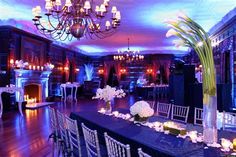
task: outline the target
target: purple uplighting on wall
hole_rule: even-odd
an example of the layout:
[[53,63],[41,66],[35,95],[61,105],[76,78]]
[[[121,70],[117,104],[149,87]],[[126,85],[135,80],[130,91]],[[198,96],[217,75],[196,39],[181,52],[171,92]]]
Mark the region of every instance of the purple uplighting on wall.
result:
[[[215,0],[217,1],[207,0],[203,1],[187,0],[168,1],[164,0],[158,1],[154,0],[144,1],[138,0],[134,1],[128,0],[125,4],[121,1],[112,1],[111,3],[121,9],[122,19],[121,26],[116,34],[108,38],[101,40],[82,39],[78,41],[75,39],[71,42],[64,42],[67,44],[83,50],[89,55],[102,55],[113,54],[117,52],[117,49],[127,46],[127,38],[130,38],[132,42],[131,47],[138,47],[143,50],[142,53],[158,53],[181,54],[187,53],[186,49],[176,49],[170,41],[165,41],[167,40],[165,36],[166,30],[165,24],[163,22],[165,19],[170,17],[180,10],[186,12],[191,17],[203,26],[205,30],[208,30],[221,20],[223,16],[235,7],[235,0],[229,0],[225,1]],[[0,8],[1,12],[0,17],[0,25],[12,25],[25,30],[38,34],[33,25],[32,21],[33,15],[31,15],[32,6],[39,5],[44,9],[45,1],[11,0],[2,0],[0,3]],[[14,20],[10,19],[14,16]]]

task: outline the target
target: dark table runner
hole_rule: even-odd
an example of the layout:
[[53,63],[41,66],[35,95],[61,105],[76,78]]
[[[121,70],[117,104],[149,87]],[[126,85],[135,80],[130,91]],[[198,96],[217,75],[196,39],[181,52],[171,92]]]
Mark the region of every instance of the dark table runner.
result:
[[106,132],[111,136],[116,139],[125,144],[130,144],[132,157],[138,157],[137,150],[138,148],[142,148],[144,152],[148,153],[154,157],[164,157],[168,156],[183,157],[216,157],[227,156],[218,149],[216,148],[210,148],[204,149],[205,145],[202,143],[193,144],[187,137],[186,139],[178,138],[172,135],[167,135],[163,133],[157,132],[150,128],[142,126],[138,126],[131,122],[98,113],[99,112],[72,112],[70,115],[71,118],[77,120],[81,133],[82,131],[80,125],[82,122],[90,128],[98,130],[99,142],[103,144],[105,143],[104,136],[104,132]]

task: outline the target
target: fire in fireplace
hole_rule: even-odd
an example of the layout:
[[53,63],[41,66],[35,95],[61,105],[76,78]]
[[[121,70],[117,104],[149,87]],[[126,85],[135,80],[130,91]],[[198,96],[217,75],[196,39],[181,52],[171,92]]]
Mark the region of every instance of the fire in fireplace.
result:
[[42,90],[41,85],[37,84],[27,84],[29,85],[25,85],[24,88],[24,96],[25,100],[27,103],[28,104],[33,103],[37,103],[42,102]]

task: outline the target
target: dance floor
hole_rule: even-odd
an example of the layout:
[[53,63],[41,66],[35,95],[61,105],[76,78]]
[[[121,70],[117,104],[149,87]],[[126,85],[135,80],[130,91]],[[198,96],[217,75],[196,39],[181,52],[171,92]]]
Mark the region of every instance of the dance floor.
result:
[[[51,157],[52,153],[52,148],[48,140],[48,136],[50,133],[49,122],[48,117],[49,119],[48,106],[33,110],[26,110],[23,112],[25,117],[21,117],[18,110],[8,112],[4,113],[2,119],[0,119],[0,157],[23,157],[21,156],[27,157],[31,156],[38,157]],[[58,102],[50,106],[54,107],[64,113],[68,115],[72,112],[83,111],[92,111],[96,110],[101,107],[103,101],[100,102],[96,100],[86,99],[79,99],[77,103],[64,103]],[[135,98],[129,95],[128,97],[121,99],[116,100],[114,104],[115,104],[114,108],[128,108],[130,104],[134,104]]]

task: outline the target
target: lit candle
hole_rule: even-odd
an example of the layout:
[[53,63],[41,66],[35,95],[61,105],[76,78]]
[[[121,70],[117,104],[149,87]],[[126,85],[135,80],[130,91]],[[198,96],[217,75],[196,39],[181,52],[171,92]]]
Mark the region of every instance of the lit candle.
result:
[[102,113],[103,114],[107,111],[103,108],[101,108],[98,112]]
[[11,65],[14,64],[14,60],[12,59],[10,59],[10,63]]
[[40,66],[37,66],[37,70],[40,70]]
[[33,69],[32,68],[32,65],[29,65],[29,70]]
[[189,136],[192,142],[195,143],[197,142],[197,131],[190,131],[189,134]]
[[33,70],[37,69],[36,68],[36,66],[33,66]]
[[119,113],[118,111],[115,111],[111,113],[116,117],[120,114]]
[[233,150],[236,151],[236,138],[234,139],[233,140]]
[[127,113],[126,115],[126,119],[130,119],[131,117],[131,115]]
[[43,65],[42,67],[41,65],[41,71],[45,70],[44,69]]

